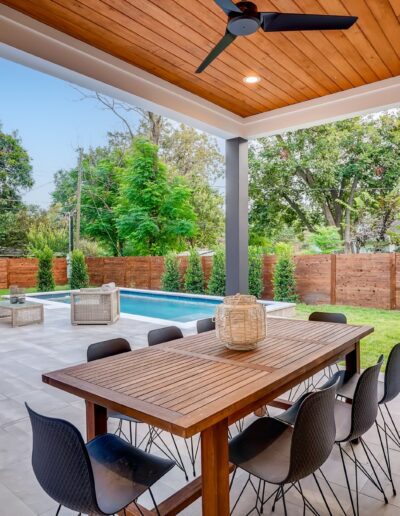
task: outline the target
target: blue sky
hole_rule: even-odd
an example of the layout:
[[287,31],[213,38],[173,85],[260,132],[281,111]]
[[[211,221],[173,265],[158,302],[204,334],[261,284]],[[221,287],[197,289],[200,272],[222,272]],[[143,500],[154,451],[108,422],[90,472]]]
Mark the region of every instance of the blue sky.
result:
[[120,123],[113,114],[100,108],[96,101],[80,100],[81,96],[70,84],[15,63],[0,58],[0,122],[5,132],[17,130],[23,145],[31,157],[35,182],[33,189],[24,196],[26,202],[37,204],[46,208],[51,201],[50,194],[53,187],[52,182],[53,174],[59,169],[72,167],[76,161],[75,149],[79,146],[85,147],[103,145],[107,140],[107,132],[121,129]]

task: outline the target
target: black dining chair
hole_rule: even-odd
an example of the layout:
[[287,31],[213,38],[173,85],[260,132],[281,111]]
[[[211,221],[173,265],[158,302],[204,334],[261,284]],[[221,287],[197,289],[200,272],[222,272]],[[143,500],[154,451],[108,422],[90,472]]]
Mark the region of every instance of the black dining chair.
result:
[[183,338],[183,334],[180,328],[173,326],[164,327],[155,329],[148,332],[148,345],[152,346],[164,343]]
[[344,314],[340,313],[320,312],[317,311],[312,313],[309,316],[309,321],[331,322],[332,323],[347,324],[347,318]]
[[62,507],[84,514],[110,515],[122,512],[126,514],[125,508],[132,503],[140,510],[136,503],[138,498],[148,490],[158,515],[159,511],[151,487],[174,467],[174,462],[147,453],[135,447],[114,434],[104,434],[93,439],[85,445],[81,435],[75,426],[64,420],[43,416],[34,411],[26,404],[32,427],[33,440],[32,463],[35,476],[45,492],[59,504],[56,516],[58,515]]
[[[289,391],[288,399],[292,401],[304,393],[315,389],[325,381],[332,377],[334,373],[339,370],[338,364],[339,360],[332,365],[327,366],[319,376],[313,376],[300,383]],[[324,322],[342,324],[347,324],[347,319],[344,313],[334,313],[317,311],[310,314],[308,320],[318,322]],[[337,367],[334,372],[333,366]]]
[[[148,334],[148,345],[153,346],[183,338],[183,334],[180,328],[173,326],[168,326],[151,330]],[[150,443],[154,443],[157,447],[157,437],[161,442],[164,447],[159,447],[161,451],[165,453],[164,448],[168,450],[168,456],[173,457],[177,462],[178,467],[182,469],[187,477],[186,469],[177,445],[176,440],[173,434],[170,434],[175,449],[175,453],[168,447],[162,436],[163,431],[159,429],[153,428],[151,434],[153,439]],[[186,448],[192,467],[193,476],[196,476],[196,462],[199,450],[200,439],[198,438],[196,443],[195,437],[192,437],[184,440]]]
[[[377,418],[375,422],[387,469],[384,473],[392,485],[393,494],[396,495],[396,489],[394,484],[391,465],[389,440],[400,448],[400,433],[389,408],[388,404],[396,398],[400,392],[400,342],[391,349],[387,362],[384,380],[378,382],[378,406],[379,414],[381,419]],[[342,384],[338,391],[338,395],[351,401],[353,399],[360,375],[355,374],[350,376],[346,375],[343,379]]]
[[[335,442],[336,429],[335,425],[334,410],[336,390],[336,384],[332,383],[326,389],[307,394],[299,404],[294,425],[289,425],[275,418],[267,417],[260,418],[251,424],[242,432],[233,438],[229,444],[229,459],[236,467],[234,475],[239,468],[247,472],[249,476],[230,514],[232,514],[248,484],[251,484],[256,493],[256,505],[254,509],[258,514],[262,513],[265,505],[275,495],[273,510],[277,501],[281,499],[283,503],[284,514],[287,516],[286,497],[287,490],[293,488],[299,493],[303,500],[304,510],[308,509],[315,514],[319,514],[310,502],[304,495],[300,480],[312,474],[329,514],[332,514],[315,472],[324,464],[331,452]],[[265,493],[266,482],[279,487],[266,500]],[[253,484],[252,477],[258,478],[258,487]],[[234,480],[233,476],[231,486]]]
[[[138,425],[143,423],[139,420],[113,410],[107,409],[107,417],[119,420],[116,433],[119,437],[124,436],[126,440],[138,447],[139,447],[146,442],[146,450],[148,440],[150,437],[150,429],[147,431],[145,436],[138,443]],[[116,338],[94,343],[89,346],[87,350],[87,361],[89,362],[117,355],[131,351],[131,347],[128,341],[123,338]],[[123,422],[127,422],[129,429],[129,438],[125,433],[123,427]]]
[[[354,391],[354,395],[350,403],[344,401],[336,400],[334,407],[336,426],[336,436],[335,441],[339,448],[343,468],[352,508],[354,515],[359,515],[358,473],[361,471],[377,489],[382,495],[385,503],[389,503],[375,467],[379,464],[375,456],[363,437],[366,433],[375,423],[378,412],[378,382],[379,374],[383,361],[382,355],[376,364],[364,370],[362,374],[358,376]],[[291,408],[275,417],[280,421],[290,426],[294,425],[303,400],[308,398],[309,393],[305,393]],[[323,387],[333,384],[338,384],[337,391],[338,395],[342,396],[342,387],[347,375],[345,371],[338,371]],[[345,458],[349,459],[355,467],[356,493],[356,500],[353,499]],[[371,475],[357,457],[353,445],[354,441],[359,441],[373,473]],[[344,448],[345,443],[349,445],[351,454]],[[325,480],[329,484],[325,476]]]
[[205,318],[207,319],[198,320],[196,324],[197,333],[201,333],[215,330],[215,319],[213,318]]

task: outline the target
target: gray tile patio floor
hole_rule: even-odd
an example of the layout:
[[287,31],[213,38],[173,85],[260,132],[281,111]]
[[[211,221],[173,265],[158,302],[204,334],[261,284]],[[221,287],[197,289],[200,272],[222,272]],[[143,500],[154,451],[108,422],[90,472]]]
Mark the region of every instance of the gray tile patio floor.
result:
[[[56,505],[42,490],[33,475],[30,463],[31,443],[30,426],[24,406],[25,400],[37,411],[50,415],[65,418],[74,424],[85,434],[84,402],[73,396],[41,383],[41,373],[85,361],[87,347],[90,343],[118,336],[126,337],[134,348],[146,345],[147,332],[156,325],[122,318],[113,326],[71,326],[69,319],[69,308],[45,309],[45,324],[12,329],[6,321],[0,321],[0,516],[10,516],[55,515]],[[361,487],[360,508],[361,515],[400,515],[400,496],[393,497],[387,482],[382,478],[390,503],[385,506],[374,486],[361,475],[359,483]],[[348,497],[338,451],[334,451],[323,469],[349,514],[350,503]],[[174,468],[154,489],[157,501],[161,501],[186,483],[179,468]],[[306,495],[322,515],[327,514],[313,481],[308,478],[301,483]],[[234,514],[244,516],[253,507],[255,499],[254,493],[247,489]],[[287,496],[289,515],[299,515],[304,512],[299,497],[291,490]],[[367,434],[367,440],[379,459],[383,461],[376,432],[372,430]],[[393,468],[395,481],[400,491],[400,453],[396,449],[393,453]],[[247,477],[243,473],[238,475],[232,490],[232,501],[238,493]],[[187,516],[201,515],[200,500],[181,513]],[[394,401],[392,408],[396,419],[400,424],[400,401]],[[180,449],[189,470],[188,456],[183,441],[178,439]],[[331,504],[333,514],[340,514],[325,485],[325,493]],[[275,515],[283,514],[282,504],[277,504]],[[271,504],[267,504],[263,514],[271,514]],[[139,425],[139,434],[143,435],[145,431],[144,425]],[[142,504],[150,506],[149,500],[143,496]],[[62,516],[73,513],[65,509],[60,512]],[[351,467],[351,481],[354,486],[354,475]],[[367,461],[361,454],[360,460]]]

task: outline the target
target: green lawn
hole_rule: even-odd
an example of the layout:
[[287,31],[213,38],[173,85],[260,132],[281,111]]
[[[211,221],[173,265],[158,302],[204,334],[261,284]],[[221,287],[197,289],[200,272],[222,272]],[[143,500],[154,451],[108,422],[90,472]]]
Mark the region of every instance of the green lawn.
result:
[[375,329],[374,333],[362,340],[361,347],[361,359],[363,368],[375,363],[380,354],[383,353],[386,359],[393,345],[400,342],[400,311],[394,311],[335,305],[312,305],[298,304],[296,309],[298,317],[306,320],[311,312],[316,311],[339,312],[346,314],[349,324],[372,325]]
[[[68,285],[57,285],[55,288],[56,291],[69,290],[70,290],[70,286]],[[27,294],[29,293],[38,292],[37,287],[33,287],[31,288],[26,288],[24,289]],[[7,295],[9,294],[9,289],[0,289],[0,296]]]

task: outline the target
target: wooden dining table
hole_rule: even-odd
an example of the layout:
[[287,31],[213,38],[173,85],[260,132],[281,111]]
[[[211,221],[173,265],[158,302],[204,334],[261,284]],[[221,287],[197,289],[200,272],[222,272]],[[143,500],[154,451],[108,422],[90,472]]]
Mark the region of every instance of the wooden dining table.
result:
[[[252,351],[241,352],[229,350],[218,340],[214,331],[190,336],[156,346],[138,349],[128,353],[70,367],[43,375],[43,382],[73,394],[86,400],[87,440],[107,431],[107,409],[112,409],[184,438],[201,433],[201,475],[159,505],[160,513],[164,516],[177,514],[202,495],[202,514],[206,516],[229,516],[229,474],[231,470],[228,453],[228,426],[266,404],[286,408],[290,403],[280,397],[291,388],[343,357],[348,372],[355,373],[360,371],[360,340],[372,332],[374,327],[267,317],[267,337]],[[149,516],[156,513],[141,506],[142,514]],[[140,514],[132,504],[128,513],[133,515]]]

